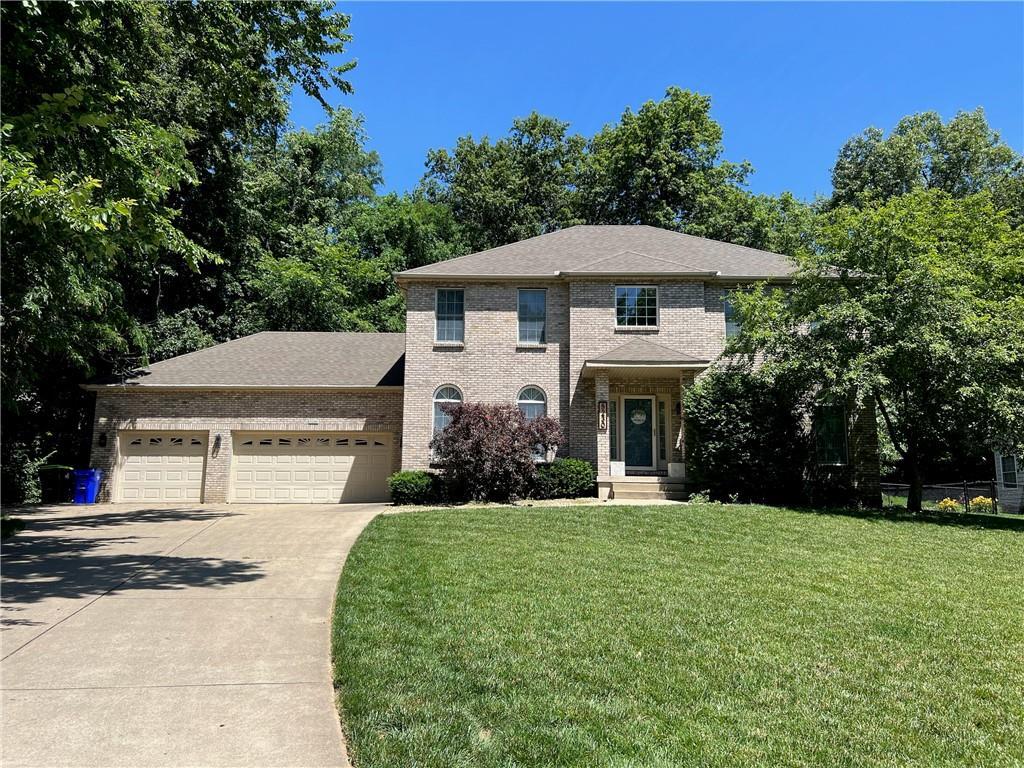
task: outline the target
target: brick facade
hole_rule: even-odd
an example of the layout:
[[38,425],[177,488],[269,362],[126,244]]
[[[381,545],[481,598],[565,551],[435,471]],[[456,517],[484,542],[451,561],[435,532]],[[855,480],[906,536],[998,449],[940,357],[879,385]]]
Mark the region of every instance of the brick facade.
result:
[[[540,386],[548,396],[548,415],[560,421],[569,441],[559,454],[582,458],[599,465],[595,380],[582,375],[584,362],[618,347],[637,335],[698,357],[713,359],[724,349],[725,323],[721,303],[721,288],[696,281],[519,281],[483,282],[450,280],[443,282],[413,282],[406,289],[407,308],[403,467],[408,469],[429,467],[429,444],[433,429],[433,395],[442,384],[457,385],[466,401],[514,402],[523,386]],[[615,328],[614,285],[634,282],[659,285],[659,326],[658,330]],[[540,287],[547,288],[547,344],[541,348],[518,345],[517,289]],[[463,345],[435,344],[435,295],[438,288],[464,289],[465,341]],[[612,375],[608,383],[613,393],[656,393],[670,399],[669,416],[673,436],[681,429],[679,377],[666,380],[626,379]],[[676,451],[671,461],[682,461]]]
[[[433,423],[433,394],[446,383],[458,387],[466,401],[514,403],[519,391],[528,384],[541,387],[548,396],[548,414],[560,422],[568,438],[559,455],[578,457],[596,464],[600,475],[608,472],[611,451],[609,429],[598,430],[597,402],[629,395],[652,395],[665,402],[669,439],[665,459],[658,461],[657,468],[664,471],[670,462],[685,463],[682,396],[699,374],[690,370],[636,374],[626,370],[586,375],[584,364],[638,336],[701,359],[716,360],[724,349],[726,337],[722,299],[729,285],[694,281],[588,279],[567,281],[479,281],[450,279],[436,282],[410,282],[406,287],[407,310],[403,469],[428,468]],[[834,470],[864,503],[878,503],[878,456],[873,411],[867,406],[849,418],[850,466]],[[658,286],[658,325],[657,329],[615,327],[614,286],[625,284]],[[517,288],[547,288],[547,344],[537,349],[518,345]],[[435,295],[437,288],[460,288],[464,290],[465,339],[462,345],[435,344]]]
[[399,468],[402,434],[402,392],[400,388],[381,390],[297,389],[279,390],[171,390],[110,388],[97,392],[91,450],[92,466],[105,470],[100,499],[110,500],[116,468],[120,461],[118,431],[126,429],[199,431],[208,435],[203,501],[217,504],[227,501],[232,452],[232,431],[367,431],[393,433],[392,468]]
[[[564,374],[568,364],[569,334],[568,286],[561,282],[502,282],[440,283],[434,284],[414,283],[408,287],[406,295],[407,309],[406,342],[403,465],[405,469],[426,468],[429,464],[429,445],[433,429],[433,395],[445,383],[457,386],[465,401],[514,403],[523,386],[539,386],[547,396],[547,414],[561,423],[564,430],[568,432],[569,381]],[[464,289],[465,321],[465,343],[461,346],[435,344],[435,291],[445,286]],[[547,292],[547,311],[546,344],[542,346],[522,346],[518,344],[518,288],[545,288]]]

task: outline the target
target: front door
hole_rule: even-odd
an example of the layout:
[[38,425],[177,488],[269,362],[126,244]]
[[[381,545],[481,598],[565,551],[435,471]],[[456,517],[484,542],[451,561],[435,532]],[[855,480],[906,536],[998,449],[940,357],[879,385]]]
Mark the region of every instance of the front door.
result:
[[653,431],[654,397],[628,397],[623,399],[623,434],[625,463],[627,467],[641,469],[652,469],[654,465],[654,446]]

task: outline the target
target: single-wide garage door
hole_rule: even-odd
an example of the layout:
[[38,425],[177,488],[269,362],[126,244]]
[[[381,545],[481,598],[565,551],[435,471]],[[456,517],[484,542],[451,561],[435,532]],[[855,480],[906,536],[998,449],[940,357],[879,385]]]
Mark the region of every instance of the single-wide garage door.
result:
[[150,432],[132,431],[121,431],[119,435],[121,459],[117,498],[122,501],[183,501],[200,502],[202,494],[207,434],[198,432],[154,431]]
[[284,433],[279,432],[237,433],[233,434],[232,500],[240,502],[285,503],[329,503],[385,500],[388,495],[386,479],[391,472],[391,435],[387,433],[345,432]]

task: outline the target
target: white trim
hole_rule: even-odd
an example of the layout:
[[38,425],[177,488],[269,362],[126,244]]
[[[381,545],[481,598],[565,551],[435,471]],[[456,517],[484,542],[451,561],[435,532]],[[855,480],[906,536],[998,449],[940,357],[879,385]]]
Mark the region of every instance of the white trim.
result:
[[[466,304],[465,287],[453,286],[437,286],[434,291],[435,295],[434,304],[434,320],[433,324],[434,328],[433,340],[435,345],[463,346],[465,341],[466,333]],[[461,340],[441,340],[437,338],[438,322],[438,303],[439,293],[441,290],[462,292],[463,304],[463,335]]]
[[[615,283],[613,287],[612,303],[613,313],[613,327],[617,330],[625,329],[630,330],[644,330],[658,332],[660,325],[660,311],[661,307],[660,292],[658,285],[627,283]],[[618,323],[617,308],[617,292],[620,287],[624,288],[651,289],[655,290],[655,325],[621,325]]]
[[[546,346],[548,333],[548,289],[546,286],[532,287],[526,287],[518,286],[516,289],[516,303],[517,331],[516,336],[517,346],[524,347],[537,347]],[[519,324],[521,320],[519,316],[520,301],[519,299],[520,293],[525,290],[530,291],[541,291],[544,295],[544,316],[543,320],[544,326],[543,333],[544,339],[539,342],[524,342],[521,338]]]
[[250,385],[190,384],[156,385],[137,383],[127,383],[125,384],[83,384],[79,386],[84,390],[101,392],[106,391],[204,390],[219,391],[244,390],[310,390],[367,391],[404,391],[404,385],[324,385],[302,384],[276,385]]
[[665,363],[643,362],[630,362],[626,363],[600,362],[584,361],[584,367],[599,368],[665,368],[669,369],[674,368],[705,368],[712,366],[712,361],[696,363]]

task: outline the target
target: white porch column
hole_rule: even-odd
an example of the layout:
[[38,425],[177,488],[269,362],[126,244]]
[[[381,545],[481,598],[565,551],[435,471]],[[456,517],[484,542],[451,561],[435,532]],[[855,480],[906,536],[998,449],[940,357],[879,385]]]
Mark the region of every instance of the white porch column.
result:
[[686,391],[691,383],[690,375],[686,372],[680,372],[679,381],[679,425],[674,448],[679,451],[679,463],[673,462],[669,464],[669,476],[673,478],[686,479],[686,447],[685,424],[685,397]]
[[595,375],[595,406],[594,423],[596,431],[597,449],[597,475],[610,475],[610,449],[608,420],[609,380],[607,371],[598,371]]

